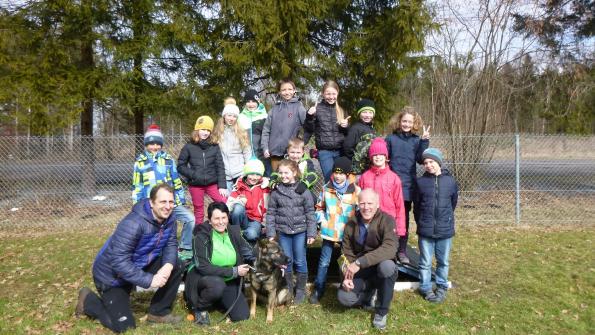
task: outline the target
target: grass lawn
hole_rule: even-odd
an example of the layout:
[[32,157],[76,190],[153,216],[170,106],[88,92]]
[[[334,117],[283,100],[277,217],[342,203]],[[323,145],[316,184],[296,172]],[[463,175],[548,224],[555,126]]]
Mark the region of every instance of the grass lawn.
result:
[[[519,227],[503,226],[459,227],[452,250],[450,278],[456,287],[449,291],[446,303],[435,305],[425,302],[412,291],[396,293],[391,309],[386,333],[439,334],[477,333],[546,334],[595,334],[595,329],[595,226]],[[73,315],[78,289],[85,285],[93,287],[90,267],[96,253],[113,228],[113,224],[97,223],[77,225],[41,225],[13,227],[0,224],[0,334],[110,334],[98,322],[87,319],[76,320]],[[235,324],[222,324],[200,329],[188,321],[177,327],[148,324],[142,321],[150,294],[133,294],[133,305],[139,328],[130,333],[139,334],[191,333],[260,334],[369,334],[378,333],[370,327],[371,314],[359,309],[346,310],[338,305],[334,289],[329,289],[320,306],[304,305],[297,307],[284,307],[277,310],[273,325],[265,325],[265,310],[261,305],[257,312],[257,319]],[[182,304],[177,303],[175,313],[183,315]],[[219,320],[221,314],[212,312],[211,321]]]

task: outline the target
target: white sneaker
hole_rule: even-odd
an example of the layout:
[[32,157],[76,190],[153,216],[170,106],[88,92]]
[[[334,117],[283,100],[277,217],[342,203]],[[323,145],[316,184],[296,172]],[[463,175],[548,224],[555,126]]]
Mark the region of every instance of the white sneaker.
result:
[[376,329],[383,330],[386,328],[387,322],[387,315],[382,316],[378,314],[375,314],[374,317],[373,321],[373,325]]

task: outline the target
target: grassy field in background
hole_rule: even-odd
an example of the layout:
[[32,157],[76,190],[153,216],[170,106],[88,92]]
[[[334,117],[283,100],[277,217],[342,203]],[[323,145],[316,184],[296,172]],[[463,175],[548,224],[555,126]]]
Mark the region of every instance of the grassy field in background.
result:
[[[593,245],[595,226],[467,226],[458,227],[451,256],[451,279],[455,285],[444,304],[434,305],[425,302],[412,291],[396,293],[391,309],[386,333],[437,334],[481,333],[542,334],[595,334],[595,253]],[[103,222],[90,222],[64,225],[22,224],[15,226],[0,225],[0,334],[110,334],[98,322],[87,319],[76,320],[73,315],[78,289],[85,285],[93,287],[90,267],[96,253],[114,227],[109,217]],[[148,324],[141,320],[145,314],[150,294],[133,294],[133,305],[139,328],[130,333],[139,334],[215,333],[236,334],[368,334],[379,333],[370,327],[371,314],[359,309],[346,310],[338,305],[334,289],[329,289],[320,306],[305,305],[277,309],[273,325],[265,325],[265,310],[259,306],[257,319],[234,324],[222,324],[200,329],[187,321],[178,327]],[[175,313],[183,315],[182,303],[177,303]],[[211,320],[218,320],[222,314],[212,312]]]

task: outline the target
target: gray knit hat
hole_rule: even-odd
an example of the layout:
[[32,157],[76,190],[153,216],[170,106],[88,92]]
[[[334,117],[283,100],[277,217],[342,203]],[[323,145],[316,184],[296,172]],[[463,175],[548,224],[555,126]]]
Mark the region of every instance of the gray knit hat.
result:
[[439,149],[435,148],[427,148],[422,154],[422,158],[425,160],[427,158],[431,159],[437,162],[439,166],[443,166],[443,155],[441,151]]

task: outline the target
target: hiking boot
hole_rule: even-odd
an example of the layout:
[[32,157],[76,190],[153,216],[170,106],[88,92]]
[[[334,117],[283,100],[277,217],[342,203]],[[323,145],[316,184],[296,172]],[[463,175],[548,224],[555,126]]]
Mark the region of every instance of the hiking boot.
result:
[[210,321],[209,314],[207,311],[200,311],[196,310],[194,314],[194,323],[199,326],[206,326],[210,325]]
[[419,293],[426,301],[435,302],[433,301],[437,298],[436,297],[435,293],[431,290],[427,291],[419,291]]
[[152,315],[154,314],[148,314],[147,319],[148,322],[157,323],[175,324],[179,324],[180,323],[182,319],[180,316],[176,316],[171,313],[163,316]]
[[86,299],[86,298],[92,291],[89,287],[84,287],[79,290],[77,304],[75,308],[75,317],[79,318],[85,316],[84,309],[84,303]]
[[374,317],[373,321],[373,325],[376,329],[383,330],[386,328],[387,322],[387,315],[382,316],[378,314],[375,314]]
[[410,260],[405,252],[399,252],[397,255],[397,257],[400,263],[405,264],[410,264]]
[[434,297],[430,299],[425,299],[433,303],[437,303],[437,304],[441,303],[445,300],[447,292],[447,289],[443,288],[438,288],[434,294]]

